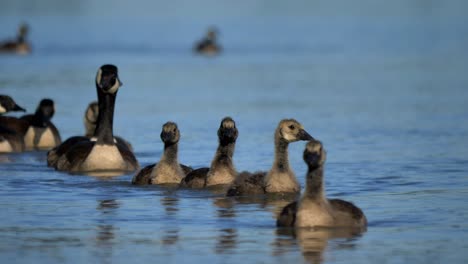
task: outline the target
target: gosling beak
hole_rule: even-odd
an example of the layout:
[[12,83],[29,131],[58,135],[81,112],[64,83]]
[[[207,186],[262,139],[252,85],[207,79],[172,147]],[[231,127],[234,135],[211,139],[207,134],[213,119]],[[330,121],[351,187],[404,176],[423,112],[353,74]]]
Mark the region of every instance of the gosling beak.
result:
[[314,138],[303,129],[302,128],[299,132],[298,136],[299,140],[306,140],[306,141],[310,140],[314,140]]
[[172,133],[163,131],[162,133],[161,131],[161,138],[163,142],[166,142],[170,140],[172,136]]

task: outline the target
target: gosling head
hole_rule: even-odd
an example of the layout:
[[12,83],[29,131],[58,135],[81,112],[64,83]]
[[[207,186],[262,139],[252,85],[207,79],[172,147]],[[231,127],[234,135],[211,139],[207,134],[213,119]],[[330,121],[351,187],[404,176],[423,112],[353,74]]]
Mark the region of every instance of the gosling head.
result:
[[326,152],[321,142],[317,140],[310,140],[306,145],[303,156],[303,159],[310,169],[315,169],[321,166],[325,163],[326,159]]
[[18,105],[16,103],[10,96],[4,95],[0,95],[0,114],[6,113],[12,111],[21,111],[25,112],[26,110]]
[[207,30],[206,37],[206,38],[210,40],[215,41],[217,37],[218,31],[215,27],[211,27]]
[[301,140],[313,140],[314,138],[310,135],[308,133],[299,122],[293,119],[284,119],[280,121],[280,122],[277,129],[277,136],[279,136],[279,138],[284,140],[289,143],[291,142],[295,142]]
[[236,140],[238,136],[238,131],[236,127],[235,121],[230,117],[225,117],[221,122],[220,126],[218,130],[218,137],[221,144],[225,145],[231,143],[235,143]]
[[93,100],[88,106],[85,111],[84,119],[84,123],[86,131],[86,136],[90,136],[89,137],[93,135],[96,127],[99,113],[99,107],[97,102]]
[[97,122],[98,117],[99,113],[99,107],[97,102],[95,101],[94,101],[90,103],[86,109],[85,114],[85,123],[88,123],[92,125],[95,125]]
[[163,125],[161,135],[161,139],[164,143],[166,145],[170,145],[174,144],[178,142],[180,138],[180,133],[176,123],[172,122],[168,122]]
[[46,98],[41,100],[37,108],[35,113],[43,118],[44,121],[50,121],[50,120],[54,115],[55,112],[54,101],[50,99]]
[[18,29],[18,37],[23,38],[25,38],[28,33],[29,29],[28,25],[25,23],[24,23],[20,25]]
[[118,70],[116,66],[108,64],[101,66],[98,71],[96,77],[96,85],[102,92],[112,94],[118,93],[117,92],[119,88],[122,84],[118,76]]

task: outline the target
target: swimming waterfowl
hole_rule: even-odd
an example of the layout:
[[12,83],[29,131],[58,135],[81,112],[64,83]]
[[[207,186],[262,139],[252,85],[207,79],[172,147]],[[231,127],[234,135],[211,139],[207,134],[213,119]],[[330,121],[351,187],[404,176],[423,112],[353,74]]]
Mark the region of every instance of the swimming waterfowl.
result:
[[[63,142],[58,146],[52,149],[48,152],[47,159],[49,167],[54,167],[59,157],[68,151],[72,146],[78,142],[82,141],[86,141],[92,138],[97,125],[99,110],[98,102],[93,100],[88,106],[85,111],[83,120],[85,128],[85,136],[74,136],[69,138]],[[133,151],[133,147],[129,142],[118,136],[114,136],[114,139],[118,142],[127,146],[129,150]]]
[[53,100],[49,99],[42,99],[37,108],[35,114],[25,115],[20,118],[28,123],[28,127],[25,133],[24,137],[25,145],[27,149],[49,149],[55,147],[61,143],[61,138],[59,132],[53,123],[50,121],[53,116],[55,112],[54,104]]
[[155,184],[180,184],[181,179],[192,169],[186,166],[182,167],[178,161],[178,143],[180,139],[180,132],[175,122],[168,122],[163,125],[161,135],[160,134],[161,139],[164,143],[164,151],[160,160],[158,163],[147,166],[137,173],[132,180],[132,184],[138,185]]
[[300,123],[293,119],[284,119],[279,122],[274,136],[275,144],[275,158],[271,169],[267,172],[254,172],[256,173],[244,172],[240,173],[227,192],[227,196],[236,196],[271,193],[296,193],[300,192],[300,186],[293,171],[291,169],[289,165],[288,154],[288,149],[289,143],[301,140],[308,140],[313,139],[306,131]]
[[23,25],[20,25],[16,39],[12,41],[7,41],[0,43],[0,53],[15,53],[24,55],[30,53],[31,49],[31,48],[27,41],[26,42],[26,38],[28,31],[28,26],[25,24],[21,24]]
[[217,30],[214,28],[210,28],[207,32],[205,37],[196,44],[194,48],[194,51],[200,54],[209,55],[214,55],[218,54],[222,50],[220,45],[217,42]]
[[218,136],[219,142],[217,150],[209,168],[199,168],[189,173],[180,183],[180,187],[200,188],[217,185],[228,185],[232,183],[236,177],[237,173],[233,163],[233,155],[234,153],[236,140],[238,136],[238,132],[234,120],[229,117],[225,117],[221,122],[218,132]]
[[74,144],[62,155],[58,159],[54,166],[57,170],[73,172],[107,172],[111,171],[119,173],[134,171],[140,167],[133,153],[127,146],[116,141],[113,136],[113,123],[114,109],[117,92],[121,85],[118,75],[118,70],[116,66],[112,65],[102,65],[97,73],[96,80],[96,86],[98,98],[99,111],[99,115],[96,129],[92,138],[84,140],[81,138]]
[[326,160],[326,153],[321,142],[316,140],[312,140],[307,143],[304,153],[303,158],[308,167],[308,171],[306,177],[306,187],[303,195],[300,200],[287,205],[282,211],[277,221],[277,225],[283,227],[350,227],[363,228],[367,226],[367,220],[362,210],[351,203],[340,199],[326,199],[323,180],[324,168],[324,164]]
[[1,116],[2,114],[13,111],[21,111],[25,112],[25,109],[16,104],[16,103],[10,96],[4,95],[0,95],[0,153],[16,152],[20,152],[24,151],[25,147],[24,143],[23,136],[12,129],[11,130],[8,126],[9,121],[17,118],[11,117],[7,117]]

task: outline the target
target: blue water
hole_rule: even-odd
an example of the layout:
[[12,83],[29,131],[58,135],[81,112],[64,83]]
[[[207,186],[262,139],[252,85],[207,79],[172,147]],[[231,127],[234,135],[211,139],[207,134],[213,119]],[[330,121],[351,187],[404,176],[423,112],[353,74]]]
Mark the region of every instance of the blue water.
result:
[[[309,133],[323,142],[328,154],[326,177],[326,195],[352,201],[363,209],[369,221],[367,233],[351,236],[321,231],[299,233],[293,236],[279,232],[275,226],[275,214],[283,203],[241,202],[208,192],[130,186],[131,175],[109,178],[69,175],[46,168],[46,152],[31,152],[0,156],[0,262],[5,263],[120,263],[137,262],[282,263],[307,262],[342,263],[461,263],[467,262],[468,234],[468,122],[468,29],[467,4],[462,1],[351,1],[258,1],[223,3],[216,1],[69,1],[65,2],[49,0],[34,5],[29,1],[2,1],[0,11],[1,39],[12,37],[18,22],[27,21],[30,25],[33,54],[23,57],[4,55],[0,57],[0,93],[12,95],[19,104],[33,112],[40,98],[49,97],[56,101],[56,115],[53,120],[64,138],[83,133],[83,112],[88,103],[95,99],[94,77],[98,67],[106,62],[117,65],[124,85],[118,92],[114,131],[131,142],[142,166],[157,162],[163,147],[159,137],[162,124],[170,120],[177,122],[182,134],[179,151],[179,161],[194,167],[209,166],[217,144],[216,131],[222,118],[228,115],[236,120],[239,132],[234,160],[238,170],[268,170],[273,160],[273,132],[280,119],[292,117],[300,121]],[[211,25],[216,25],[221,32],[220,39],[225,51],[221,56],[208,59],[191,54],[192,43]],[[302,160],[303,142],[290,144],[290,161],[303,187],[306,167]]]

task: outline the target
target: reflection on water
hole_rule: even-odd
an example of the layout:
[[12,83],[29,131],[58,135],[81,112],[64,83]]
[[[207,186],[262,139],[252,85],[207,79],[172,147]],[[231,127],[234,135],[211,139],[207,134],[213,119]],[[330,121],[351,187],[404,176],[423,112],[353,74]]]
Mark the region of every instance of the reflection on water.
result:
[[[167,226],[164,229],[164,233],[161,238],[162,244],[167,246],[174,245],[178,242],[179,236],[179,227],[175,220],[179,209],[179,199],[175,194],[170,196],[165,196],[160,198],[160,203],[164,208],[166,215],[165,222]],[[165,193],[168,194],[172,193],[172,190]]]
[[349,249],[354,247],[353,241],[362,235],[366,231],[360,228],[284,228],[278,228],[276,232],[277,236],[274,245],[275,247],[273,253],[275,255],[280,255],[290,250],[291,246],[297,243],[301,250],[304,259],[309,263],[322,263],[324,260],[324,253],[327,248],[330,240],[341,239],[345,239],[347,243],[340,242],[338,247],[344,247],[344,245]]
[[113,223],[115,217],[118,209],[120,205],[118,201],[114,199],[106,199],[102,200],[97,200],[98,204],[96,208],[100,214],[98,215],[96,227],[96,248],[94,252],[102,264],[103,263],[110,263],[114,248],[115,243],[114,242],[116,229]]

